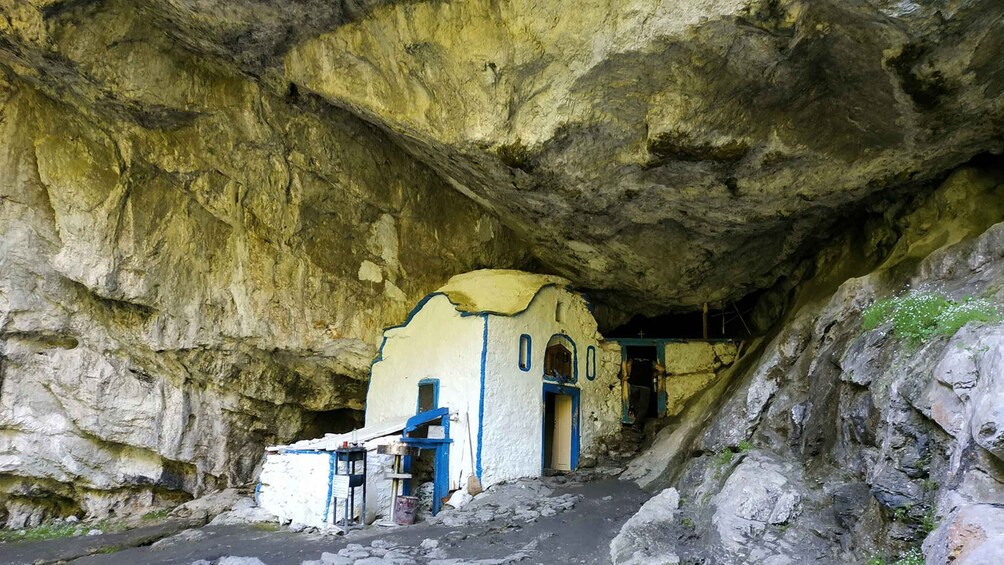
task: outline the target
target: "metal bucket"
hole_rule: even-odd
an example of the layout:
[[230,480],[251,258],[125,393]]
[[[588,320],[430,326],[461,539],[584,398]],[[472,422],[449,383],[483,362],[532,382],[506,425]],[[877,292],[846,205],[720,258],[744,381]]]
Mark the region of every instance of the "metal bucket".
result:
[[399,525],[410,525],[414,523],[416,511],[419,503],[417,497],[411,496],[404,496],[402,495],[395,498],[394,515],[394,522]]

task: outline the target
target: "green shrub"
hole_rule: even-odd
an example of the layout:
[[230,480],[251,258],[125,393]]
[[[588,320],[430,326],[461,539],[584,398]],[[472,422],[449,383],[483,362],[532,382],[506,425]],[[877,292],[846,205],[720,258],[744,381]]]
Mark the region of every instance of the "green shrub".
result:
[[734,454],[729,447],[723,446],[720,450],[713,455],[712,462],[714,470],[713,476],[717,479],[722,477],[724,470],[733,461]]
[[938,326],[938,332],[942,335],[952,336],[967,323],[975,321],[990,323],[1001,321],[1001,316],[997,306],[985,300],[968,298],[960,304],[953,303],[939,315]]
[[1002,319],[998,306],[984,299],[967,298],[961,302],[953,301],[941,293],[927,290],[913,290],[894,298],[876,301],[862,313],[862,327],[866,330],[871,330],[887,322],[892,322],[893,334],[913,345],[917,345],[937,335],[951,336],[968,323],[976,321],[983,322],[997,322]]
[[732,451],[727,447],[724,447],[716,453],[715,458],[715,464],[719,466],[724,466],[729,464],[732,460],[734,455]]
[[929,534],[937,528],[938,522],[936,518],[935,509],[933,507],[923,516],[921,523],[921,529],[924,534]]
[[865,565],[925,565],[924,557],[920,548],[914,548],[904,554],[900,555],[899,559],[891,562],[882,556],[873,556],[865,562]]
[[927,339],[936,332],[939,315],[952,304],[947,299],[940,295],[922,292],[910,292],[899,300],[892,314],[892,319],[894,331],[898,336],[905,339],[912,344],[919,344]]
[[900,507],[895,509],[893,513],[893,520],[897,522],[906,522],[908,518],[908,513],[911,507]]

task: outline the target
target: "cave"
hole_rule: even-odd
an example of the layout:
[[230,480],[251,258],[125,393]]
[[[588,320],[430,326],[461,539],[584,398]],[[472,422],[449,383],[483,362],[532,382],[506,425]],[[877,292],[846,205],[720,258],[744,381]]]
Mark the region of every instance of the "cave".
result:
[[294,440],[301,440],[322,437],[326,434],[341,434],[362,427],[363,417],[361,411],[347,408],[304,413],[304,426]]
[[760,334],[763,329],[758,327],[755,313],[757,302],[763,293],[758,292],[746,296],[736,301],[731,301],[709,308],[706,315],[702,309],[650,316],[638,314],[630,318],[628,322],[605,332],[606,337],[614,338],[686,339],[725,339],[740,340],[752,338]]
[[[371,425],[369,413],[405,418],[449,406],[454,460],[445,493],[468,554],[503,559],[516,534],[561,520],[596,533],[574,545],[560,536],[525,550],[528,560],[563,562],[610,555],[612,562],[757,563],[997,563],[1002,557],[1004,426],[1000,384],[1004,303],[1004,4],[996,0],[846,2],[838,0],[647,0],[576,5],[549,0],[454,3],[430,1],[0,0],[0,400],[0,547],[13,552],[9,535],[86,534],[76,522],[127,521],[170,511],[195,516],[231,494],[255,510],[266,449],[337,437]],[[541,306],[547,333],[493,324],[513,313],[471,306],[472,297],[522,303],[526,294],[489,286],[442,296],[450,280],[477,272],[526,273],[584,302]],[[462,508],[502,492],[521,503],[484,536]],[[409,336],[413,356],[389,362],[393,342],[430,302],[444,307],[444,321]],[[585,476],[612,490],[612,500],[561,497]],[[555,433],[583,438],[580,459],[555,456]],[[614,506],[619,528],[595,528],[591,504]],[[458,557],[444,544],[411,550],[416,561]],[[328,484],[327,450],[314,450],[317,484]],[[523,409],[522,417],[490,422],[495,405]],[[445,402],[463,381],[464,405]],[[212,556],[194,537],[192,560]],[[119,549],[95,534],[93,551]],[[401,379],[380,382],[390,364]],[[453,336],[445,319],[467,326]]]

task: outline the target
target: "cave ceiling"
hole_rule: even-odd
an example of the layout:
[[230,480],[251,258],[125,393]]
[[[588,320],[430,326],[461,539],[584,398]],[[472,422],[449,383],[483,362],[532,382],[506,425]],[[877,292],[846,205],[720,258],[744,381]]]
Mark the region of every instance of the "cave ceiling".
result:
[[[881,211],[882,197],[916,192],[981,153],[1002,151],[1004,121],[1004,5],[997,1],[734,0],[565,2],[546,0],[448,2],[444,1],[54,0],[0,0],[0,63],[5,83],[26,85],[89,114],[97,124],[160,131],[186,127],[206,112],[185,65],[197,64],[258,86],[323,121],[332,112],[349,113],[438,176],[457,201],[473,202],[512,232],[512,245],[529,251],[492,254],[494,266],[528,266],[568,277],[603,303],[646,314],[738,299],[789,276],[808,253],[865,208]],[[449,198],[428,214],[450,217]]]

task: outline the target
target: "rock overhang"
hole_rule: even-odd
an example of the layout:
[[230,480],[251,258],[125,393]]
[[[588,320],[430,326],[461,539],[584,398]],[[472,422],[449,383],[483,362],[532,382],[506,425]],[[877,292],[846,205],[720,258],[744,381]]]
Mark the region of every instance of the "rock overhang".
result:
[[[78,91],[146,92],[140,75],[88,60],[85,17],[110,20],[145,16],[171,43],[126,43],[125,49],[179,49],[209,65],[223,65],[290,97],[316,96],[379,127],[389,138],[526,241],[542,271],[563,275],[601,300],[615,296],[620,310],[650,314],[736,299],[768,287],[787,275],[869,197],[905,185],[920,186],[983,150],[1000,150],[1002,142],[991,124],[1004,113],[1004,104],[991,94],[1002,87],[1000,62],[980,55],[992,46],[1002,10],[991,2],[969,1],[945,10],[831,2],[766,2],[730,0],[669,6],[656,1],[573,10],[541,0],[458,6],[429,2],[369,2],[355,7],[309,2],[286,11],[256,0],[233,3],[224,15],[206,0],[152,0],[136,7],[106,1],[82,7],[67,1],[31,7],[36,24],[6,31],[21,67],[13,74],[37,81],[72,81]],[[149,96],[125,100],[125,107],[145,124],[172,127],[193,117],[191,103]],[[160,62],[153,73],[171,73],[171,65]]]

